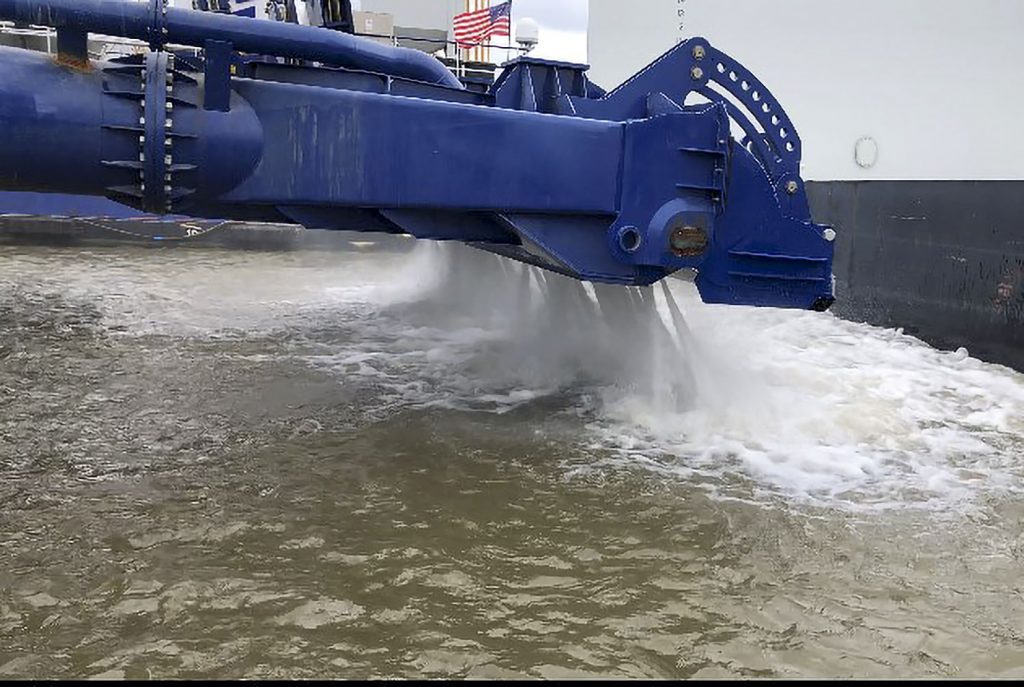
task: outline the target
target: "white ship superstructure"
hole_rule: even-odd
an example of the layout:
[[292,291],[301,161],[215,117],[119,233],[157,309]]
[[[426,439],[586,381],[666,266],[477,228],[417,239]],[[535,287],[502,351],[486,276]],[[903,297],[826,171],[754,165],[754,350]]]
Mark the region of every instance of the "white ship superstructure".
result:
[[804,141],[804,177],[813,180],[938,180],[991,180],[1024,179],[1024,139],[1009,132],[1005,124],[1024,120],[1024,92],[1017,88],[1024,63],[1024,4],[1018,0],[858,0],[786,0],[770,3],[759,0],[648,0],[626,4],[616,0],[590,0],[589,57],[595,82],[614,86],[684,37],[700,36],[752,68],[785,107]]

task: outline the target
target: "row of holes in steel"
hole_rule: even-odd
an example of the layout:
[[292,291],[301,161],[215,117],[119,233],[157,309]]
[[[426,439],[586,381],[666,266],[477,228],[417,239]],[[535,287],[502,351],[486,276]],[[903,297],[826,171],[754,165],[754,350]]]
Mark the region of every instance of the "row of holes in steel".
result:
[[[745,92],[750,91],[750,84],[745,80],[740,81],[738,76],[735,71],[728,71],[728,77],[730,81],[735,82],[739,81],[740,88]],[[750,95],[756,104],[761,102],[761,95],[758,90],[754,90]],[[767,114],[771,114],[771,106],[767,101],[760,104],[763,113]],[[778,131],[780,138],[785,139],[788,137],[789,133],[785,127],[781,127]],[[723,63],[719,62],[716,66],[717,70],[720,74],[726,74],[727,68]],[[777,115],[772,114],[770,121],[773,126],[779,126],[780,120]],[[784,146],[788,152],[794,152],[795,146],[791,141],[787,141]]]

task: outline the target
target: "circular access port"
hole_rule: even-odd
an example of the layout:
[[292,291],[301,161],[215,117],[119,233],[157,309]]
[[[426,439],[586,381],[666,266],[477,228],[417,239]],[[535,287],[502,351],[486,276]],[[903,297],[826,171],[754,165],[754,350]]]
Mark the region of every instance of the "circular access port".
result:
[[877,163],[879,151],[877,142],[872,137],[863,137],[856,141],[855,146],[855,162],[862,168],[868,169],[873,167]]
[[670,236],[670,246],[673,254],[679,257],[696,257],[702,255],[708,248],[708,236],[703,228],[688,225],[674,229]]
[[642,238],[638,228],[631,226],[623,227],[619,232],[619,245],[626,253],[633,253],[638,250],[642,242]]

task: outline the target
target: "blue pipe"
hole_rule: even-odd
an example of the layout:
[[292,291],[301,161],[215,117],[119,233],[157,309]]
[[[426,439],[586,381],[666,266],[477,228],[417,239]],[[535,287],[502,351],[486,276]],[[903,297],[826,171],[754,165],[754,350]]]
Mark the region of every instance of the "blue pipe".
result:
[[374,72],[461,89],[463,85],[446,67],[433,57],[416,50],[385,46],[370,40],[334,31],[279,22],[255,22],[250,19],[221,14],[162,7],[159,0],[142,3],[107,0],[0,0],[0,19],[94,33],[144,40],[157,47],[169,43],[201,47],[209,40],[230,42],[238,51],[309,60],[340,67]]
[[[300,67],[251,71],[247,78],[217,80],[217,50],[205,49],[211,79],[198,76],[199,66],[161,49],[85,67],[38,52],[0,48],[0,190],[101,195],[152,212],[247,221],[294,221],[311,228],[405,233],[423,239],[456,240],[575,278],[598,283],[648,285],[684,267],[697,270],[696,285],[704,302],[823,309],[834,301],[832,273],[834,231],[813,223],[799,175],[800,139],[768,90],[732,60],[697,38],[679,44],[627,83],[602,97],[590,98],[580,66],[524,58],[511,63],[484,99],[468,98],[464,92],[347,72]],[[0,0],[0,10],[26,21],[56,24],[72,57],[90,30],[151,39],[151,44],[216,38],[264,54],[290,45],[258,34],[296,28],[249,20],[162,11],[164,6],[78,0]],[[731,117],[742,113],[724,98],[686,107],[685,98],[731,70],[745,78],[737,85],[727,77],[713,82],[749,110],[774,117],[790,131],[791,147],[765,132],[762,147],[731,139]],[[753,86],[760,109],[741,85]]]

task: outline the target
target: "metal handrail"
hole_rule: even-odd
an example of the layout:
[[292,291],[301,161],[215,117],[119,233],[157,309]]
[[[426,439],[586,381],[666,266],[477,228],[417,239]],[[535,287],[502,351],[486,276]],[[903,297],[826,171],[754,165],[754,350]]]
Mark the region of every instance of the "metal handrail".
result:
[[358,36],[373,38],[386,38],[395,41],[403,41],[433,43],[440,43],[446,46],[454,46],[461,49],[480,48],[490,48],[506,50],[513,50],[525,53],[530,51],[520,45],[518,46],[487,43],[473,44],[464,44],[456,41],[446,40],[442,41],[437,39],[415,36],[384,34],[354,33]]
[[[461,59],[461,50],[472,48],[486,48],[504,50],[511,50],[521,54],[526,54],[531,49],[518,45],[519,46],[486,43],[467,46],[456,41],[434,39],[418,36],[382,34],[355,33],[356,36],[367,38],[382,38],[389,39],[396,48],[400,41],[417,42],[444,45],[447,53],[447,47],[455,47],[455,57],[451,58],[445,55],[445,59],[452,59],[456,62],[454,67],[456,75],[465,76],[467,64]],[[0,33],[22,36],[34,36],[51,38],[57,33],[53,27],[30,25],[26,27],[19,27],[14,22],[6,21],[0,21]],[[138,39],[105,35],[103,41],[120,45],[132,45],[145,46],[146,42]],[[491,65],[492,63],[479,62],[473,64]]]
[[[460,49],[481,48],[488,48],[506,50],[514,50],[525,54],[530,50],[519,45],[486,43],[468,45],[449,40],[442,41],[418,36],[379,34],[356,33],[352,35],[370,38],[384,38],[391,39],[397,46],[397,41],[403,41],[433,43],[443,43],[446,47],[453,46]],[[31,25],[26,28],[20,28],[13,22],[0,20],[0,30],[15,35],[44,35],[53,34],[56,30],[51,27]],[[109,38],[127,40],[133,40],[115,36]]]

